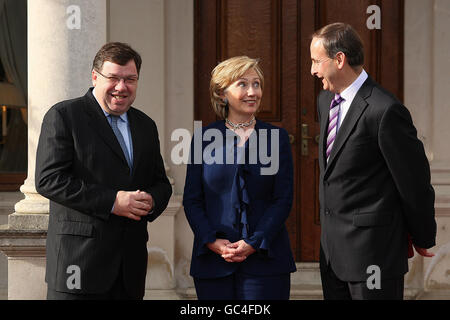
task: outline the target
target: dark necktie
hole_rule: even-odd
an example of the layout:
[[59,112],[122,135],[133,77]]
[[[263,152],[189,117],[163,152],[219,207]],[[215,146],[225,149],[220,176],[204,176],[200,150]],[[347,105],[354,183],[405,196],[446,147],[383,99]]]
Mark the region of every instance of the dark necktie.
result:
[[113,130],[114,134],[115,134],[124,154],[130,169],[132,168],[132,165],[128,150],[125,143],[123,136],[120,131],[118,127],[117,122],[120,116],[110,115],[111,119],[111,126]]

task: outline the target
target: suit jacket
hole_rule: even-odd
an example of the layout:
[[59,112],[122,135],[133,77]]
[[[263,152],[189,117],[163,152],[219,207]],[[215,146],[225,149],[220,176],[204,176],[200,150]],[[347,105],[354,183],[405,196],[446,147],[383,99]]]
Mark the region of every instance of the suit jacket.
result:
[[[127,111],[133,146],[133,169],[131,173],[122,150],[100,106],[93,96],[91,87],[84,96],[59,103],[50,108],[44,117],[36,157],[36,188],[39,193],[50,200],[50,210],[47,241],[47,249],[46,280],[50,288],[64,292],[86,294],[106,292],[112,285],[122,265],[126,291],[133,297],[143,297],[145,288],[145,279],[148,255],[146,245],[148,239],[147,222],[155,219],[166,209],[172,190],[166,175],[160,150],[157,128],[153,120],[140,111],[132,107]],[[111,213],[118,190],[134,191],[138,189],[151,193],[154,200],[154,212],[139,221],[117,216]],[[69,289],[67,281],[72,274],[70,266],[79,266],[81,278],[81,287]]]
[[407,257],[408,233],[414,244],[423,248],[429,248],[435,245],[436,227],[434,216],[434,191],[430,183],[430,170],[423,146],[419,140],[409,112],[396,98],[368,77],[356,95],[338,132],[327,164],[325,154],[329,107],[334,95],[328,91],[321,91],[318,100],[318,111],[321,130],[319,147],[320,182],[319,189],[321,228],[321,244],[327,263],[331,263],[333,271],[342,281],[366,281],[369,276],[367,268],[372,265],[380,266],[382,279],[401,276],[408,271]]
[[[191,162],[187,167],[187,171],[183,203],[187,219],[194,233],[194,241],[191,264],[191,275],[200,278],[215,278],[230,275],[238,269],[246,273],[256,275],[270,275],[294,272],[296,269],[285,224],[292,205],[293,189],[293,168],[291,150],[287,133],[285,130],[257,120],[254,131],[245,145],[246,164],[228,163],[225,158],[235,147],[224,146],[226,137],[232,130],[226,130],[225,121],[218,121],[204,128],[202,134],[216,132],[222,139],[214,155],[223,160],[223,164],[208,162],[205,147],[213,145],[208,141],[204,141],[195,133],[191,147]],[[206,243],[213,242],[218,238],[228,239],[231,243],[243,239],[258,250],[241,263],[230,263],[206,247]],[[261,168],[270,168],[271,164],[259,157],[254,161],[250,161],[249,155],[261,155],[261,151],[274,159],[279,158],[276,174],[261,174]],[[243,238],[241,219],[237,202],[242,205],[243,201],[249,204],[246,210],[246,219],[248,223],[248,235]],[[205,157],[199,164],[194,162],[195,143],[200,143],[199,149]],[[245,193],[241,202],[237,201],[236,189],[245,186]],[[262,151],[261,144],[267,140],[267,154],[264,146]],[[280,148],[272,153],[272,143]],[[272,137],[272,132],[279,134]],[[218,157],[218,152],[224,152]],[[257,142],[253,145],[250,141]]]

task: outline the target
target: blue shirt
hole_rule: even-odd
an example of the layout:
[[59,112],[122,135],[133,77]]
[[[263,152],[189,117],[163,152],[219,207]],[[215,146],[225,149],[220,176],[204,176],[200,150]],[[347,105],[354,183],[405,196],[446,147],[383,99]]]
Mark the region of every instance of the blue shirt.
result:
[[[118,128],[122,135],[128,151],[129,157],[131,161],[132,164],[133,162],[133,149],[132,144],[131,133],[128,118],[127,113],[125,113],[119,116],[119,120],[117,123]],[[110,114],[107,112],[102,108],[102,110],[104,114],[107,118],[109,124],[111,125],[112,120],[111,119]],[[100,104],[96,97],[94,93],[95,92],[95,88],[94,87],[93,94],[94,98],[96,99],[99,104],[100,106]]]

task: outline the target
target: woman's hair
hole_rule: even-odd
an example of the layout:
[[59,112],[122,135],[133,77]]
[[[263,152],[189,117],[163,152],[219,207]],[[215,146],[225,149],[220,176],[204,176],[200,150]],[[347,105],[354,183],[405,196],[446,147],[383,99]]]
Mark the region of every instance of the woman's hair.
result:
[[260,79],[261,91],[264,85],[264,80],[263,73],[259,65],[259,59],[253,59],[246,56],[237,56],[228,59],[218,64],[211,72],[210,91],[210,96],[213,110],[220,118],[225,119],[228,115],[228,106],[219,95],[223,94],[227,87],[244,75],[248,71],[252,69],[256,72]]

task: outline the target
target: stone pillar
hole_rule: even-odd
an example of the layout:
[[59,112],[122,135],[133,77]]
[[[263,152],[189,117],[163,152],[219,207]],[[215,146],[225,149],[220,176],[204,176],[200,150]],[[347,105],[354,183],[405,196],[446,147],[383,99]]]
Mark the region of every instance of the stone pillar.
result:
[[438,227],[436,245],[432,250],[436,257],[424,259],[416,254],[414,258],[409,260],[410,270],[406,277],[406,285],[411,289],[424,289],[424,293],[420,295],[420,299],[450,297],[450,279],[448,275],[448,266],[450,262],[450,151],[447,144],[450,137],[450,129],[448,125],[448,83],[447,79],[450,72],[450,57],[448,53],[450,49],[450,36],[445,32],[450,26],[450,3],[446,0],[432,0],[428,1],[414,0],[405,0],[405,104],[410,110],[420,138],[424,144],[431,167],[432,183],[436,193],[435,208],[436,219]]
[[175,165],[171,158],[171,150],[179,141],[171,141],[172,134],[177,128],[189,129],[193,134],[194,108],[194,85],[192,80],[194,76],[194,0],[165,0],[165,50],[166,60],[164,73],[165,77],[166,98],[165,115],[165,157],[170,169],[171,175],[174,179],[174,198],[179,200],[180,209],[175,218],[175,253],[174,257],[175,275],[177,286],[177,292],[181,298],[186,299],[196,298],[193,281],[189,273],[193,241],[193,234],[185,216],[184,209],[181,205],[186,172],[186,164]]
[[449,275],[450,255],[450,150],[447,145],[450,138],[450,129],[448,125],[448,112],[450,105],[448,98],[448,75],[450,71],[450,57],[448,53],[450,49],[450,36],[445,32],[450,26],[450,2],[445,0],[432,0],[433,18],[432,62],[430,69],[432,73],[432,89],[433,105],[432,109],[433,129],[433,144],[432,180],[436,193],[436,200],[435,204],[437,225],[437,245],[434,249],[435,257],[426,260],[424,265],[425,291],[431,292],[442,297],[450,298],[450,279]]
[[166,62],[164,74],[165,74],[166,102],[165,111],[165,158],[169,165],[171,174],[175,182],[175,194],[183,194],[186,171],[186,164],[176,165],[171,161],[171,150],[179,141],[171,142],[171,135],[177,129],[181,128],[190,130],[193,134],[194,108],[194,84],[192,80],[194,77],[194,5],[193,0],[165,0],[165,50]]
[[[405,67],[404,82],[405,94],[404,101],[405,105],[410,111],[415,125],[418,131],[418,137],[423,142],[428,160],[432,163],[433,157],[433,125],[432,121],[433,113],[433,109],[432,104],[433,100],[432,93],[433,81],[431,64],[432,66],[433,10],[431,1],[411,0],[405,1]],[[423,269],[424,259],[420,255],[415,254],[414,258],[408,260],[409,266],[409,271],[405,277],[405,298],[415,298],[424,289],[424,273]]]
[[90,75],[93,57],[98,50],[107,40],[107,0],[28,0],[28,176],[20,190],[26,197],[15,205],[15,212],[8,217],[8,226],[0,227],[0,248],[8,257],[9,274],[8,279],[8,299],[45,299],[46,285],[44,281],[45,265],[45,241],[49,210],[48,201],[36,192],[34,179],[36,151],[42,120],[47,110],[57,102],[83,95],[91,85]]

